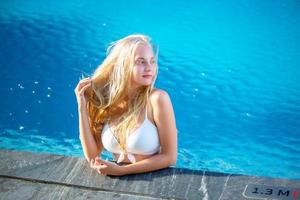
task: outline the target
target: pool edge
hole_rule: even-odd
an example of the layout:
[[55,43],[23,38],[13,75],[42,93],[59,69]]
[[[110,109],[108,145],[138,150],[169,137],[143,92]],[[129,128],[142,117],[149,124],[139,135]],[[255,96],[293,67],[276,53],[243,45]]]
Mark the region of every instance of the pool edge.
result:
[[[280,194],[282,198],[289,199],[293,192],[300,188],[300,180],[293,180],[263,177],[194,170],[173,167],[149,173],[119,177],[102,176],[98,174],[88,166],[87,162],[82,158],[50,154],[0,149],[1,155],[1,165],[0,169],[1,187],[1,199],[24,199],[25,197],[32,198],[53,198],[72,199],[80,197],[94,199],[128,199],[228,199],[232,200],[249,199],[259,199],[259,195],[249,196],[249,192],[245,192],[248,185],[254,185],[273,188],[284,188]],[[261,190],[264,196],[266,192]],[[290,193],[285,192],[289,189]]]

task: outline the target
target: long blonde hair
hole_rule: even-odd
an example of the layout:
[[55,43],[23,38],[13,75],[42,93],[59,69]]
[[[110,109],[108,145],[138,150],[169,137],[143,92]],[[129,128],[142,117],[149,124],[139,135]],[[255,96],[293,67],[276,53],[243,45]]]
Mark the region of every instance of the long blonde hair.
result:
[[[118,117],[117,124],[114,128],[113,132],[123,150],[126,151],[126,144],[128,136],[136,126],[139,118],[145,109],[147,104],[150,93],[154,86],[158,70],[157,68],[152,84],[147,86],[143,86],[139,88],[135,96],[129,98],[128,93],[128,86],[130,89],[130,85],[132,76],[132,69],[134,65],[134,58],[136,50],[139,45],[150,45],[154,51],[154,46],[150,43],[150,38],[147,36],[139,34],[134,34],[114,42],[107,49],[106,57],[100,66],[97,68],[92,76],[92,87],[87,90],[85,94],[87,98],[87,106],[91,130],[97,144],[98,146],[100,144],[101,134],[104,123],[108,123],[113,117]],[[123,104],[123,110],[119,106]],[[157,50],[154,55],[157,57]]]

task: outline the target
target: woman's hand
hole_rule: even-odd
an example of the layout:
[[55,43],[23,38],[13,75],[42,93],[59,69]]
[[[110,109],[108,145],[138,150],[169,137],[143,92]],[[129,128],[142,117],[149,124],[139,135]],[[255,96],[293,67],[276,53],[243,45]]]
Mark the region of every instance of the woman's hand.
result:
[[91,86],[91,80],[92,82],[91,78],[87,78],[80,80],[76,87],[74,91],[77,99],[78,107],[81,108],[85,108],[87,104],[87,102],[84,94],[85,90]]
[[100,174],[105,175],[120,176],[125,175],[123,170],[122,166],[120,166],[113,162],[103,160],[97,157],[96,156],[95,160],[91,160],[90,163],[90,167],[96,170]]

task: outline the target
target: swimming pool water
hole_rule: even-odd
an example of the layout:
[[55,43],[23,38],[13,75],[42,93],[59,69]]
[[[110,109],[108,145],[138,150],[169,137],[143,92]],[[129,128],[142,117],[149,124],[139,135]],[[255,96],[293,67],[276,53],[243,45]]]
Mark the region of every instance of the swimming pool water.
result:
[[[107,2],[95,1],[57,1],[45,2],[34,0],[23,1],[17,0],[5,0],[0,2],[0,70],[1,74],[0,87],[1,97],[0,110],[0,148],[45,152],[76,156],[83,156],[78,137],[78,121],[76,99],[74,93],[74,88],[82,74],[89,75],[104,57],[107,45],[111,42],[132,33],[143,33],[151,36],[160,49],[159,60],[159,76],[155,85],[168,91],[172,99],[177,121],[179,148],[178,167],[233,173],[294,179],[300,179],[300,67],[300,4],[297,0],[283,1],[175,1],[169,2],[156,0],[142,3],[135,1],[111,1]],[[106,152],[104,157],[109,156]]]

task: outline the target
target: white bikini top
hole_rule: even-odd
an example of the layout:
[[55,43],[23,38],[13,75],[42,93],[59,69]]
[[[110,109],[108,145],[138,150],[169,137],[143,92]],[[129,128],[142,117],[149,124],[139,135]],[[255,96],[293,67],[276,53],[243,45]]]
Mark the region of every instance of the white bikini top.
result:
[[160,145],[158,131],[156,126],[148,119],[147,114],[147,110],[146,108],[145,119],[141,125],[133,132],[129,135],[127,140],[126,149],[127,153],[122,150],[117,140],[113,134],[111,129],[108,123],[104,125],[101,136],[102,143],[105,149],[113,153],[120,154],[119,159],[118,157],[117,163],[122,162],[125,158],[126,154],[128,159],[132,164],[136,162],[135,158],[133,154],[146,155],[151,155],[157,153],[160,149]]

